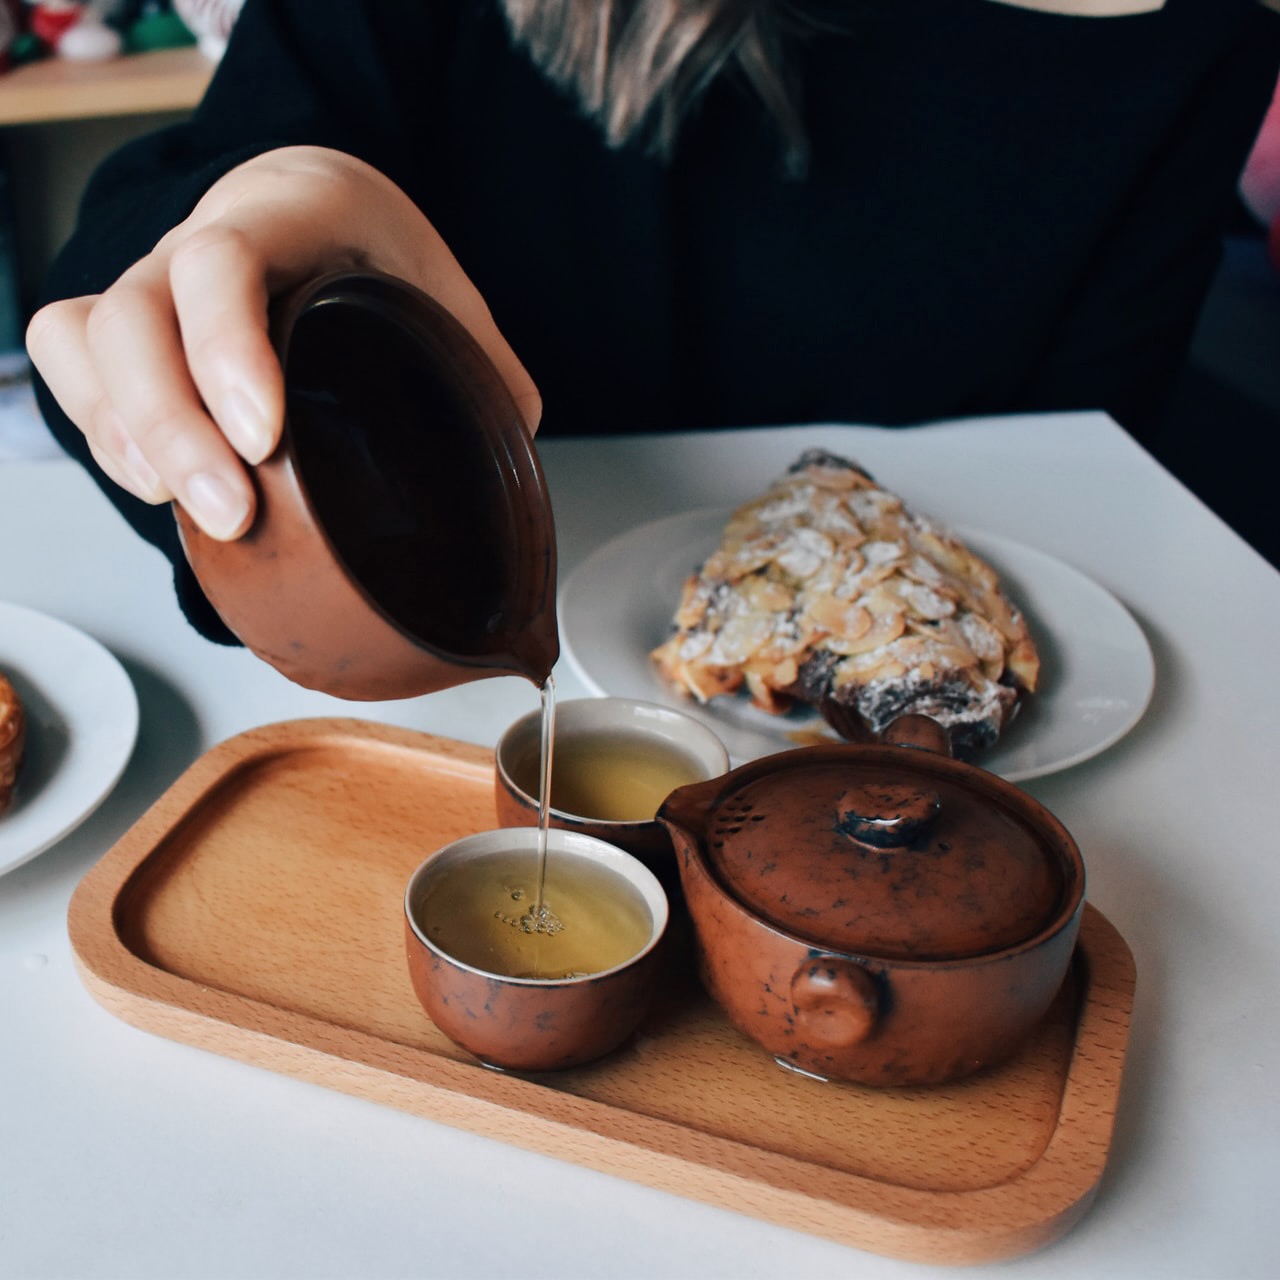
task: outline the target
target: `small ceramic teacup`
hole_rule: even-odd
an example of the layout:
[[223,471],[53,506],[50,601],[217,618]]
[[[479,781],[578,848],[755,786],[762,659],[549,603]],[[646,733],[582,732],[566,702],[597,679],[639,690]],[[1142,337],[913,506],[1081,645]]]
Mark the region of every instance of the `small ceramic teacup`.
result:
[[[550,826],[585,833],[623,848],[640,859],[670,887],[675,878],[674,854],[669,834],[656,818],[657,808],[675,788],[726,774],[730,761],[724,745],[712,731],[692,716],[656,703],[613,697],[566,700],[556,707],[551,786]],[[503,826],[537,825],[540,788],[541,713],[535,710],[514,723],[502,736],[496,748],[496,808]]]
[[511,1070],[537,1072],[581,1065],[617,1049],[638,1026],[652,998],[669,910],[666,896],[653,873],[624,851],[581,833],[549,830],[541,906],[538,910],[538,830],[518,827],[470,835],[441,848],[417,868],[404,895],[406,952],[413,988],[438,1029],[487,1064]]

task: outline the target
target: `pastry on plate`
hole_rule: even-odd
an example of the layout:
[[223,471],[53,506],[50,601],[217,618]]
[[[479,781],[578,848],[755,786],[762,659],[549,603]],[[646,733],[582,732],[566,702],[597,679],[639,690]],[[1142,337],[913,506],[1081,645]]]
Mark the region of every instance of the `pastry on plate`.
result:
[[782,715],[798,703],[816,707],[845,738],[876,737],[900,714],[926,714],[949,728],[954,754],[969,758],[995,743],[1023,698],[1037,689],[1040,658],[1024,617],[1005,593],[995,571],[942,526],[910,510],[853,462],[823,451],[806,452],[766,493],[738,508],[729,519],[716,550],[686,581],[669,636],[651,655],[668,683],[702,702],[744,690],[765,711]]
[[0,671],[0,815],[11,805],[18,771],[22,761],[25,744],[25,714],[20,698],[10,681]]

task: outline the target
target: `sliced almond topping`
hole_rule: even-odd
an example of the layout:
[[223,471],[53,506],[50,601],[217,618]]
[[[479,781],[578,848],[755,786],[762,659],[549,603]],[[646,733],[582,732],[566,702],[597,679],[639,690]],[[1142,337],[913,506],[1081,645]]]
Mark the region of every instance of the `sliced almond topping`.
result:
[[907,669],[904,664],[896,660],[888,660],[880,665],[871,676],[870,680],[888,681],[899,679],[906,674]]
[[978,657],[986,661],[998,659],[1003,663],[1005,647],[1003,636],[993,625],[980,615],[970,612],[965,612],[958,619],[958,628],[964,641]]
[[777,693],[768,683],[763,673],[748,670],[745,676],[746,686],[754,703],[762,709],[772,714],[781,714],[788,709],[789,700]]
[[906,629],[905,612],[899,611],[872,615],[872,626],[856,639],[833,636],[826,641],[826,646],[836,653],[844,655],[855,655],[871,652],[898,639]]
[[726,557],[724,567],[711,576],[721,577],[730,584],[735,584],[767,568],[773,561],[774,550],[772,546],[762,543],[753,543],[739,548],[730,556]]
[[998,590],[998,580],[994,570],[951,535],[921,519],[917,519],[912,522],[909,534],[913,546],[928,558],[985,594]]
[[925,619],[941,619],[949,617],[956,612],[956,604],[954,596],[920,583],[898,577],[894,583],[894,590],[916,616]]
[[715,697],[734,692],[743,684],[743,675],[740,671],[711,665],[697,664],[686,669],[684,681],[685,686],[699,702],[709,702]]
[[860,550],[867,564],[876,568],[887,565],[897,565],[903,563],[907,554],[907,549],[900,541],[881,538],[877,538],[863,543]]
[[1034,645],[1028,637],[1024,637],[1012,647],[1006,659],[1006,665],[1020,686],[1030,692],[1035,692],[1039,677],[1040,664],[1038,655]]
[[953,590],[948,585],[947,578],[938,566],[924,556],[917,553],[903,566],[903,573],[914,580],[937,589]]
[[686,582],[681,604],[675,613],[674,621],[677,627],[688,630],[698,627],[702,622],[706,614],[711,594],[702,588],[696,576]]
[[860,639],[870,631],[873,621],[871,613],[859,604],[848,604],[828,596],[821,596],[808,602],[805,611],[805,616],[817,627],[839,638],[851,640]]
[[679,634],[673,639],[680,641],[677,647],[673,651],[677,659],[682,662],[691,662],[704,656],[710,648],[714,640],[714,632],[707,630],[696,630],[685,633]]
[[743,611],[727,619],[715,636],[708,659],[718,665],[730,666],[746,662],[770,638],[770,619],[758,614]]
[[867,560],[859,550],[850,547],[840,559],[834,559],[827,565],[827,572],[819,575],[824,581],[823,589],[846,600],[850,600],[861,593],[861,588],[855,586],[859,574],[867,565]]
[[1034,690],[1039,680],[1039,660],[1024,618],[1000,588],[996,571],[940,525],[909,512],[898,498],[840,459],[816,454],[806,458],[762,496],[740,507],[727,524],[718,549],[685,585],[675,616],[676,630],[651,656],[665,679],[703,701],[746,687],[756,704],[773,713],[783,713],[799,695],[800,671],[806,671],[805,699],[832,701],[834,689],[846,689],[840,703],[882,704],[889,709],[916,694],[926,699],[945,689],[939,708],[964,703],[959,722],[1000,726],[1020,689]]
[[783,583],[761,573],[743,583],[743,594],[752,610],[764,613],[779,613],[790,609],[794,601],[794,592]]
[[795,684],[799,674],[798,665],[794,659],[786,659],[773,667],[770,677],[775,687],[782,689],[787,688]]
[[848,498],[848,507],[864,530],[875,531],[890,527],[899,521],[903,509],[901,499],[881,489],[862,489],[851,492]]
[[943,644],[936,644],[933,648],[933,657],[937,664],[945,669],[963,669],[979,667],[979,660],[968,648]]
[[831,468],[820,466],[810,466],[805,469],[805,478],[817,488],[830,491],[847,492],[864,486],[868,483],[866,477],[853,470],[841,468]]
[[813,528],[799,528],[794,530],[792,536],[784,541],[775,558],[775,562],[782,571],[792,578],[801,580],[811,578],[834,553],[834,545],[831,538]]
[[772,664],[805,653],[817,642],[819,631],[802,616],[793,616],[789,614],[776,620],[767,640],[756,650],[756,657],[761,661]]

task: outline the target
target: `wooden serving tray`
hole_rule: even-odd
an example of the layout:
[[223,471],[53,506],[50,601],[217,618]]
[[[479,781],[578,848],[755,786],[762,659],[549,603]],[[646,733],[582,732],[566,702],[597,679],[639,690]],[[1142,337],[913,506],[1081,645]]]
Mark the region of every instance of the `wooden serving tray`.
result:
[[731,1026],[695,982],[687,936],[677,931],[668,986],[636,1038],[607,1060],[567,1072],[522,1077],[488,1070],[436,1030],[413,995],[402,950],[402,900],[409,875],[428,852],[459,836],[496,825],[489,749],[359,721],[306,720],[266,726],[228,740],[199,759],[81,881],[69,909],[70,938],[85,986],[111,1012],[145,1030],[620,1176],[874,1252],[914,1260],[958,1264],[1017,1257],[1058,1237],[1080,1217],[1095,1192],[1108,1152],[1128,1032],[1135,969],[1126,943],[1098,911],[1087,906],[1072,972],[1056,1004],[1023,1052],[1012,1062],[955,1086],[880,1090],[814,1080],[782,1069]]

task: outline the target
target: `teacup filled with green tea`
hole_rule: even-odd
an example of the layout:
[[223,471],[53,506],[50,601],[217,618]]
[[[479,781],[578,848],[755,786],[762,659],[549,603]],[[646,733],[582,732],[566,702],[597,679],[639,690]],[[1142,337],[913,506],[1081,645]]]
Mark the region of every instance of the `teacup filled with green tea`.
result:
[[413,987],[429,1016],[444,1033],[487,1063],[511,1069],[537,1071],[579,1065],[614,1050],[635,1030],[648,1005],[668,916],[667,896],[653,874],[628,853],[580,832],[547,831],[545,866],[536,828],[523,827],[478,833],[455,842],[434,853],[415,872],[404,895],[406,948]]
[[[728,753],[713,732],[697,720],[673,708],[637,700],[607,697],[568,700],[556,707],[550,779],[550,825],[556,828],[584,832],[628,850],[662,875],[672,861],[669,837],[654,816],[664,799],[676,788],[722,775],[729,767]],[[511,726],[498,743],[496,754],[496,801],[500,822],[517,827],[537,823],[539,815],[542,717],[534,711]]]

